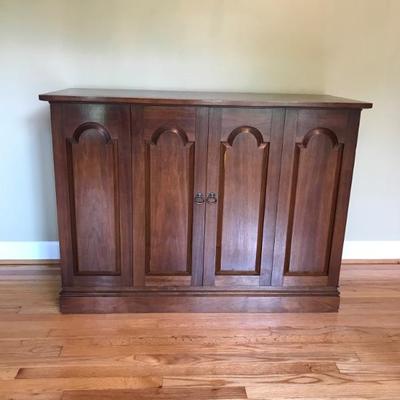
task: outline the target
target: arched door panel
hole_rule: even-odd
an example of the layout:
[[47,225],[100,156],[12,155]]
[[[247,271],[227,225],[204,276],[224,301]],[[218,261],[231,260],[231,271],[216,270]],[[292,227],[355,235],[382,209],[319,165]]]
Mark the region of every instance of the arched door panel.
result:
[[277,286],[317,286],[336,285],[340,262],[350,186],[351,171],[353,167],[356,139],[356,130],[354,124],[358,122],[359,110],[287,110],[282,158],[278,207],[277,228],[274,256],[273,284]]
[[64,286],[91,286],[129,286],[132,282],[131,241],[131,223],[127,217],[131,209],[130,135],[130,118],[129,105],[81,104],[61,104],[52,104],[53,112],[53,140],[55,149],[56,185],[58,206],[59,235]]

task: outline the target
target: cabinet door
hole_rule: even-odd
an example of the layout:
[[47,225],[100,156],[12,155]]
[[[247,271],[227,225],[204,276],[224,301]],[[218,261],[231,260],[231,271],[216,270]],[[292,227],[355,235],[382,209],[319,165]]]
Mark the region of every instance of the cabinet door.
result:
[[[208,112],[207,108],[148,106],[132,106],[133,140],[133,206],[134,286],[139,287],[197,286],[202,284],[203,262],[204,218],[205,205],[203,195],[205,188],[205,173],[207,148]],[[201,193],[196,200],[199,204],[195,202],[196,193]]]
[[132,276],[130,249],[130,224],[129,220],[131,184],[130,171],[130,119],[129,106],[122,105],[84,104],[56,104],[52,104],[53,143],[54,149],[59,230],[64,287],[75,286],[131,286]]
[[204,286],[260,286],[270,285],[276,216],[276,208],[284,112],[280,109],[216,108],[211,111],[208,149],[207,180],[206,230],[205,235]]
[[288,110],[286,116],[278,208],[277,233],[274,256],[273,284],[279,286],[336,286],[339,272],[355,150],[359,116],[359,111],[345,110],[319,110]]

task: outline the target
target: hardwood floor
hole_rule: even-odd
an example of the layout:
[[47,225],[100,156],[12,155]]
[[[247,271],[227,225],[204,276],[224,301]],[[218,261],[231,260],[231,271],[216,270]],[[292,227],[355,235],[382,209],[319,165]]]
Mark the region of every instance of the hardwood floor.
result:
[[400,399],[400,265],[344,265],[341,281],[342,300],[340,313],[320,314],[153,314],[61,315],[58,311],[57,296],[60,286],[58,267],[25,266],[0,266],[0,399],[75,400],[98,399],[102,400],[193,399],[199,400],[212,399],[272,399],[276,400],[291,399]]

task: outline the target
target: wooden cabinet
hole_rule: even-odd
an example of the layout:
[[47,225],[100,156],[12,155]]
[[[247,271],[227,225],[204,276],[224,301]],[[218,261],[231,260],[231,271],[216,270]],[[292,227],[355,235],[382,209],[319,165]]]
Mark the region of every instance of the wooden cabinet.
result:
[[72,89],[39,96],[51,103],[59,230],[63,275],[62,312],[108,312],[189,311],[220,312],[305,311],[336,311],[339,305],[338,280],[360,112],[372,104],[326,96],[274,95],[117,91]]

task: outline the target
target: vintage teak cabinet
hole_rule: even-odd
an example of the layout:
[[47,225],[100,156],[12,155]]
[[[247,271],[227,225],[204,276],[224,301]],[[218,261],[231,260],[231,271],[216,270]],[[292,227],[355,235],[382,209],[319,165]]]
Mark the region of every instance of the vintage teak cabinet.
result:
[[51,112],[62,272],[61,310],[65,312],[227,312],[336,311],[339,305],[338,281],[361,108],[370,108],[372,104],[328,96],[269,94],[164,92],[121,90],[68,89],[40,95],[40,99],[51,102]]

